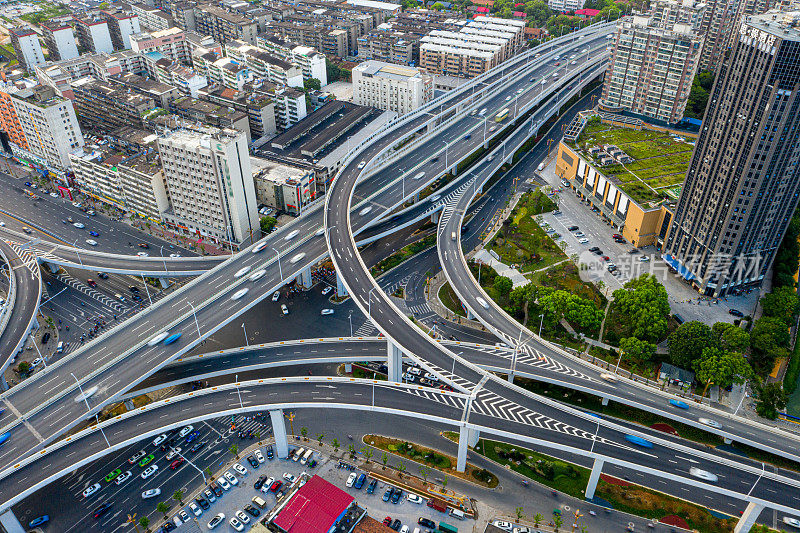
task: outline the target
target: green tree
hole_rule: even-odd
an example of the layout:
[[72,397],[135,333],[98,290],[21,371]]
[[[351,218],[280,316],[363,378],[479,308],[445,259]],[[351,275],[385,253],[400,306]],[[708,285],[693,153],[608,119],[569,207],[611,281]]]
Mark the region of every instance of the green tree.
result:
[[704,397],[710,385],[715,384],[721,387],[726,387],[734,383],[740,384],[751,377],[752,371],[748,362],[741,353],[733,352],[712,346],[704,348],[701,358],[694,363],[695,376],[698,381],[705,384],[701,397]]
[[260,228],[263,234],[269,233],[274,228],[278,221],[273,217],[269,216],[265,216],[260,218]]
[[696,74],[692,84],[686,108],[684,112],[684,116],[690,118],[702,119],[706,108],[709,96],[714,80],[714,75],[712,72],[704,71]]
[[206,475],[206,480],[209,484],[213,481],[212,478],[213,474],[211,469],[210,467],[206,467],[204,471]]
[[321,87],[321,83],[319,79],[313,78],[309,78],[304,80],[304,87],[307,91],[314,90],[319,90]]
[[783,389],[780,383],[759,384],[755,388],[757,400],[756,405],[756,412],[763,417],[772,420],[776,419],[779,411],[785,408],[788,397],[786,393]]
[[613,308],[616,323],[620,325],[621,331],[618,339],[609,338],[610,342],[615,343],[625,337],[634,337],[652,343],[657,343],[668,333],[668,319],[670,312],[667,293],[662,284],[652,275],[645,274],[628,282],[623,287],[613,292],[614,303]]
[[156,510],[164,515],[164,520],[168,519],[169,506],[164,502],[159,502],[156,508]]
[[349,454],[351,458],[355,458],[356,454],[356,452],[355,448],[353,444],[349,444],[348,448]]
[[559,528],[563,525],[563,521],[560,514],[554,513],[553,512],[553,516],[554,532],[558,532]]
[[677,329],[670,334],[668,338],[668,345],[670,362],[673,364],[683,368],[690,368],[695,360],[700,358],[705,348],[710,347],[716,347],[718,343],[711,329],[704,323],[697,321],[690,321],[680,325]]
[[18,366],[17,369],[18,373],[22,375],[26,375],[29,370],[31,365],[26,361],[21,361]]
[[540,524],[544,519],[543,514],[542,516],[539,512],[533,517],[534,523],[534,528],[538,528]]
[[404,462],[405,461],[400,460],[397,465],[397,469],[401,478],[402,478],[402,474],[405,472],[407,468]]
[[317,434],[317,438],[319,446],[322,446],[324,437],[324,434]]
[[427,482],[427,478],[430,473],[431,469],[428,467],[421,465],[419,467],[419,471],[420,475],[423,479],[424,482]]
[[442,480],[442,486],[445,490],[448,483],[448,479],[446,474],[444,474]]
[[363,447],[362,446],[361,451],[368,463],[371,459],[371,458],[374,454],[374,453],[371,448],[367,447]]
[[570,323],[585,331],[594,332],[598,330],[603,318],[603,312],[599,310],[594,302],[563,290],[554,290],[538,297],[538,305],[545,315],[545,320],[550,326],[554,326],[560,319],[565,319]]
[[303,438],[307,440],[308,428],[304,426],[302,426],[300,431]]
[[625,360],[636,362],[648,362],[653,358],[656,349],[656,345],[645,341],[640,340],[634,337],[626,337],[621,340],[619,344],[619,348],[625,355]]
[[433,4],[432,9],[437,11],[441,11],[445,9],[445,7],[441,2],[437,2]]
[[139,524],[143,527],[149,532],[150,530],[149,526],[150,522],[149,518],[146,516],[141,516],[139,520]]
[[511,279],[507,277],[503,276],[497,276],[494,281],[494,286],[495,288],[503,299],[508,298],[513,288],[513,283]]
[[381,459],[381,461],[383,465],[383,468],[384,470],[388,461],[388,455],[386,452],[382,452]]
[[724,322],[717,322],[712,327],[712,331],[716,336],[721,347],[731,351],[743,353],[750,347],[750,334],[740,327],[730,323]]
[[760,302],[762,306],[764,316],[773,317],[781,320],[788,326],[793,325],[793,316],[797,313],[798,303],[798,298],[796,290],[792,287],[779,287],[761,298]]
[[783,321],[777,318],[764,316],[754,322],[750,335],[751,357],[751,364],[761,372],[771,370],[776,357],[786,355],[786,350],[790,339],[788,327]]
[[515,508],[516,518],[516,523],[522,520],[527,517],[526,516],[524,512],[524,508],[521,506]]
[[177,500],[182,507],[183,504],[183,500],[182,498],[184,494],[184,490],[178,489],[173,493],[172,497],[176,502]]
[[331,443],[331,444],[334,449],[335,454],[340,446],[338,439],[334,438]]
[[239,448],[237,444],[232,444],[229,448],[229,450],[235,457],[238,461],[239,457],[238,454]]

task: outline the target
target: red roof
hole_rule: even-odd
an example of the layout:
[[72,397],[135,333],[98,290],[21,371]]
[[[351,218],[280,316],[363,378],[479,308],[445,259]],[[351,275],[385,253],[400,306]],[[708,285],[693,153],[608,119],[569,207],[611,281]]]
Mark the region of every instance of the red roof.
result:
[[289,502],[272,522],[283,531],[290,533],[327,533],[352,502],[354,498],[344,491],[320,477],[315,475],[299,489]]
[[486,7],[479,7],[475,8],[475,11],[479,13],[489,13],[491,12],[490,8]]
[[525,12],[516,11],[512,13],[514,17],[525,18],[526,16]]
[[583,9],[575,11],[576,16],[577,15],[584,15],[589,17],[593,17],[598,15],[600,11],[596,9],[590,9],[586,8],[588,9]]

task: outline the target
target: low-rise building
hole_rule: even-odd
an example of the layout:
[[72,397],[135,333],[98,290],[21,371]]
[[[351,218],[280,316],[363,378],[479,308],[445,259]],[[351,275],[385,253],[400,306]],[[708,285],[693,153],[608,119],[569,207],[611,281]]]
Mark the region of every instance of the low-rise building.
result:
[[131,36],[131,49],[136,52],[143,53],[154,51],[160,52],[165,57],[173,61],[177,61],[181,63],[189,63],[191,58],[191,49],[183,31],[174,27],[163,30],[155,31],[151,33],[143,32]]
[[223,57],[212,63],[208,67],[206,77],[213,83],[218,83],[235,90],[241,90],[247,82],[251,81],[252,77],[247,65],[239,63],[228,57]]
[[230,129],[244,133],[249,144],[251,137],[248,116],[243,112],[208,101],[196,99],[189,96],[184,96],[170,102],[169,111],[189,121],[197,121],[206,125],[220,129]]
[[271,93],[263,85],[257,90],[250,84],[245,86],[243,91],[236,91],[220,85],[209,86],[200,91],[199,95],[201,99],[234,109],[247,115],[249,123],[251,142],[258,142],[263,136],[273,136],[277,131],[274,97],[274,87]]
[[314,200],[316,196],[316,190],[315,179],[313,170],[293,167],[264,159],[252,158],[256,196],[259,205],[265,205],[292,215],[299,215],[305,205]]
[[433,98],[433,82],[431,77],[416,68],[375,61],[367,61],[355,67],[352,72],[353,90],[353,102],[360,105],[375,107],[379,109],[394,111],[401,115],[408,113],[420,107]]
[[259,46],[281,59],[287,61],[300,68],[304,79],[316,79],[320,81],[321,86],[327,85],[327,68],[325,56],[312,47],[297,44],[286,40],[276,35],[259,36],[258,40]]
[[156,107],[160,107],[168,110],[170,102],[182,96],[181,91],[175,86],[163,83],[151,78],[146,78],[133,73],[128,72],[107,79],[108,83],[117,84],[134,93],[144,96],[153,100]]
[[118,84],[87,77],[72,82],[74,97],[74,102],[80,117],[80,122],[84,129],[99,132],[111,131],[123,126],[129,126],[140,129],[144,128],[143,117],[156,107],[154,100],[141,94],[130,91]]
[[[255,79],[266,80],[274,83],[291,87],[303,87],[303,73],[300,68],[275,56],[263,49],[248,44],[241,41],[236,40],[228,42],[225,46],[226,53],[228,57],[227,61],[247,69]],[[240,89],[241,86],[232,88]],[[217,81],[221,81],[213,77]]]
[[206,76],[200,74],[191,68],[180,64],[165,57],[159,52],[153,51],[141,55],[145,63],[146,71],[148,75],[156,79],[162,83],[178,87],[182,92],[196,98],[199,90],[207,86],[208,82]]

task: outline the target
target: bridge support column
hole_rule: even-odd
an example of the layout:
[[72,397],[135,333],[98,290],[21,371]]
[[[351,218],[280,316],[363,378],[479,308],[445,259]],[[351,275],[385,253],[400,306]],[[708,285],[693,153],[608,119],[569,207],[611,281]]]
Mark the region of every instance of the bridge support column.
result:
[[465,317],[469,320],[473,320],[476,318],[475,316],[468,307],[465,307],[466,313],[467,313],[467,317]]
[[607,406],[609,402],[609,398],[607,397],[602,397],[601,402],[602,406]]
[[387,363],[388,373],[387,380],[393,382],[401,382],[402,370],[402,363],[403,353],[400,347],[394,344],[391,340],[387,340]]
[[300,280],[303,287],[307,289],[311,288],[313,284],[312,277],[311,268],[310,266],[301,272],[300,276]]
[[440,216],[440,211],[434,211],[436,212],[432,213],[430,219],[432,224],[438,224]]
[[728,437],[724,437],[724,439],[723,439],[725,444],[730,444],[734,441],[732,439]]
[[161,284],[162,289],[164,289],[168,288],[170,284],[168,278],[160,277],[162,278],[158,278],[159,280],[160,286]]
[[53,274],[57,274],[60,270],[60,266],[56,264],[46,262],[42,263],[47,266],[48,270]]
[[747,506],[734,529],[734,533],[748,533],[754,524],[764,507],[763,505],[750,502]]
[[473,447],[478,441],[480,435],[479,431],[471,429],[465,426],[462,426],[459,431],[459,438],[456,470],[459,472],[465,472],[467,459],[468,448]]
[[594,462],[588,483],[585,492],[585,498],[590,501],[594,496],[595,492],[600,476],[604,462],[604,460],[600,458],[595,458]]
[[286,432],[285,421],[283,411],[282,409],[278,409],[269,411],[275,439],[276,454],[278,458],[284,459],[288,457],[288,440]]
[[337,271],[336,278],[336,284],[337,296],[340,297],[344,297],[348,295],[347,289],[343,283],[340,275]]
[[2,527],[2,530],[8,533],[25,533],[26,530],[24,528],[17,518],[10,509],[0,515],[0,527]]

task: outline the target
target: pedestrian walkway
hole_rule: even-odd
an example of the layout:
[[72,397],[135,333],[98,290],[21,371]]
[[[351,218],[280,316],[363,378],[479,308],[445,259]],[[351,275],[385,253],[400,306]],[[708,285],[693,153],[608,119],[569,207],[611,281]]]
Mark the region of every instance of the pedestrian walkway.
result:
[[531,282],[520,272],[515,268],[510,267],[494,257],[487,249],[481,249],[472,257],[475,261],[491,267],[501,276],[507,277],[512,280],[513,286],[515,288],[526,285]]

